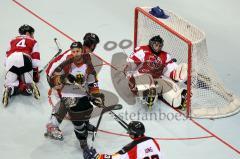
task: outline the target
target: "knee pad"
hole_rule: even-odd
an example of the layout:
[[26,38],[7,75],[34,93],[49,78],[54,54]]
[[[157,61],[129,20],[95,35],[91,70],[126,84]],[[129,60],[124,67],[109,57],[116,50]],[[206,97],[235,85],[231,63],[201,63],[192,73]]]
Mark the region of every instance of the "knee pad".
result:
[[138,95],[141,96],[143,96],[143,92],[147,90],[151,90],[150,89],[155,87],[155,83],[153,77],[149,74],[143,74],[135,77],[136,87],[138,91]]
[[88,134],[88,132],[86,128],[86,123],[83,121],[74,121],[72,122],[74,126],[74,130],[76,137],[80,140],[85,140],[87,138]]

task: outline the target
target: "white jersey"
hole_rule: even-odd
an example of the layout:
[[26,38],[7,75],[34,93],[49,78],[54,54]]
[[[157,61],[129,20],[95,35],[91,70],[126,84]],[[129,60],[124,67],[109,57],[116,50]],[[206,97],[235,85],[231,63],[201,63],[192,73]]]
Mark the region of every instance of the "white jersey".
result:
[[72,63],[69,70],[68,74],[70,74],[77,78],[80,82],[74,85],[75,84],[67,84],[62,88],[61,93],[62,97],[82,97],[87,95],[86,91],[88,91],[88,85],[95,82],[95,78],[91,78],[92,75],[87,73],[88,66],[85,64],[80,65],[82,66],[77,66],[73,63]]
[[157,143],[155,139],[149,137],[145,137],[145,136],[140,138],[134,139],[134,141],[129,144],[123,148],[123,149],[116,153],[112,155],[102,154],[99,155],[98,159],[163,159],[163,156],[161,150],[160,152],[160,147],[158,143]]

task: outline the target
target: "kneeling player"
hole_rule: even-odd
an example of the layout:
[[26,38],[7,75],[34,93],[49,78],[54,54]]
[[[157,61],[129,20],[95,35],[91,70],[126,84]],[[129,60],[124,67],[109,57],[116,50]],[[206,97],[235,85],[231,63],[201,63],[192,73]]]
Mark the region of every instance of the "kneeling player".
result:
[[9,49],[6,53],[5,67],[6,71],[5,82],[5,88],[3,97],[3,101],[4,106],[7,106],[8,102],[10,96],[20,93],[24,95],[30,95],[34,92],[34,97],[38,99],[40,95],[39,91],[37,87],[34,82],[38,82],[39,80],[39,74],[38,70],[40,58],[40,54],[38,50],[38,46],[37,42],[34,38],[34,28],[28,25],[23,25],[19,28],[19,32],[20,36],[18,36],[12,40],[11,40]]
[[145,133],[145,129],[144,124],[138,121],[133,121],[129,123],[128,127],[128,131],[129,137],[134,140],[133,141],[116,153],[111,155],[107,154],[98,154],[94,148],[89,149],[85,148],[83,153],[84,159],[148,159],[152,158],[157,159],[163,159],[159,144],[156,141],[156,140],[150,137],[147,137],[143,134]]
[[142,96],[146,104],[150,107],[152,106],[157,96],[161,97],[169,104],[175,108],[181,108],[184,106],[186,93],[186,88],[182,87],[187,79],[187,64],[183,63],[179,64],[176,63],[176,59],[172,59],[169,53],[162,51],[162,46],[163,48],[164,43],[163,39],[158,35],[151,38],[148,45],[137,47],[127,60],[128,64],[125,69],[127,76],[129,80],[129,86],[131,90],[135,95]]
[[[93,108],[91,101],[96,105],[99,106],[103,103],[104,97],[100,92],[98,86],[98,82],[94,70],[83,59],[85,54],[82,54],[82,44],[79,42],[73,42],[70,47],[70,51],[63,54],[56,58],[52,64],[49,64],[53,66],[47,69],[48,79],[50,86],[58,91],[60,99],[59,108],[55,111],[47,125],[47,131],[44,135],[56,139],[63,139],[62,134],[58,127],[67,113],[68,113],[71,120],[74,126],[74,131],[76,136],[80,142],[81,149],[88,147],[87,140],[89,125],[89,121]],[[95,97],[93,102],[89,96],[89,95]]]

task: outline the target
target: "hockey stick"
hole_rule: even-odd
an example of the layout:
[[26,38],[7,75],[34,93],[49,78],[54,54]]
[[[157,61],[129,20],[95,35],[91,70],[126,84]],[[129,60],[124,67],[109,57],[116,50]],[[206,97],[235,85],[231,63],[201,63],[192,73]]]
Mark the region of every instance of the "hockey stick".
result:
[[126,130],[128,130],[128,124],[124,121],[117,115],[112,111],[111,111],[108,113],[112,115],[112,116],[115,120],[116,121]]
[[39,73],[43,72],[47,67],[50,62],[59,55],[62,51],[63,50],[59,47],[59,43],[57,42],[57,38],[54,38],[54,41],[57,47],[58,51],[50,61],[39,71]]
[[122,105],[120,104],[114,104],[116,105],[112,105],[107,107],[104,105],[101,107],[103,108],[99,117],[96,127],[95,131],[93,132],[92,139],[92,145],[94,143],[98,130],[98,129],[100,125],[100,123],[102,119],[102,117],[104,113],[109,111],[112,112],[112,110],[118,110],[122,109]]

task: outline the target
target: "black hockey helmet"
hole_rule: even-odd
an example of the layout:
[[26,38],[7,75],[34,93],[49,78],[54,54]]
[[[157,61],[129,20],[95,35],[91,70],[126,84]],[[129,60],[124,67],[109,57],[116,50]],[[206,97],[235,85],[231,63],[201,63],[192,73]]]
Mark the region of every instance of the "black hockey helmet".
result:
[[[93,52],[96,46],[100,41],[98,36],[94,33],[86,33],[83,39],[83,45],[86,46],[90,48],[92,47],[92,50]],[[94,45],[94,47],[91,46]]]
[[145,128],[142,122],[136,121],[131,121],[128,125],[128,132],[126,132],[130,135],[134,135],[132,136],[137,137],[143,136],[145,132]]
[[154,54],[158,54],[161,50],[155,50],[153,45],[156,43],[160,43],[162,48],[164,41],[160,36],[161,35],[156,35],[158,36],[153,36],[149,41],[149,45]]
[[77,48],[81,48],[82,50],[82,43],[78,41],[77,42],[73,42],[70,46],[70,49]]
[[31,34],[31,36],[34,32],[35,31],[34,28],[29,25],[25,24],[21,26],[20,26],[19,30],[18,30],[20,35],[26,35],[27,32]]

